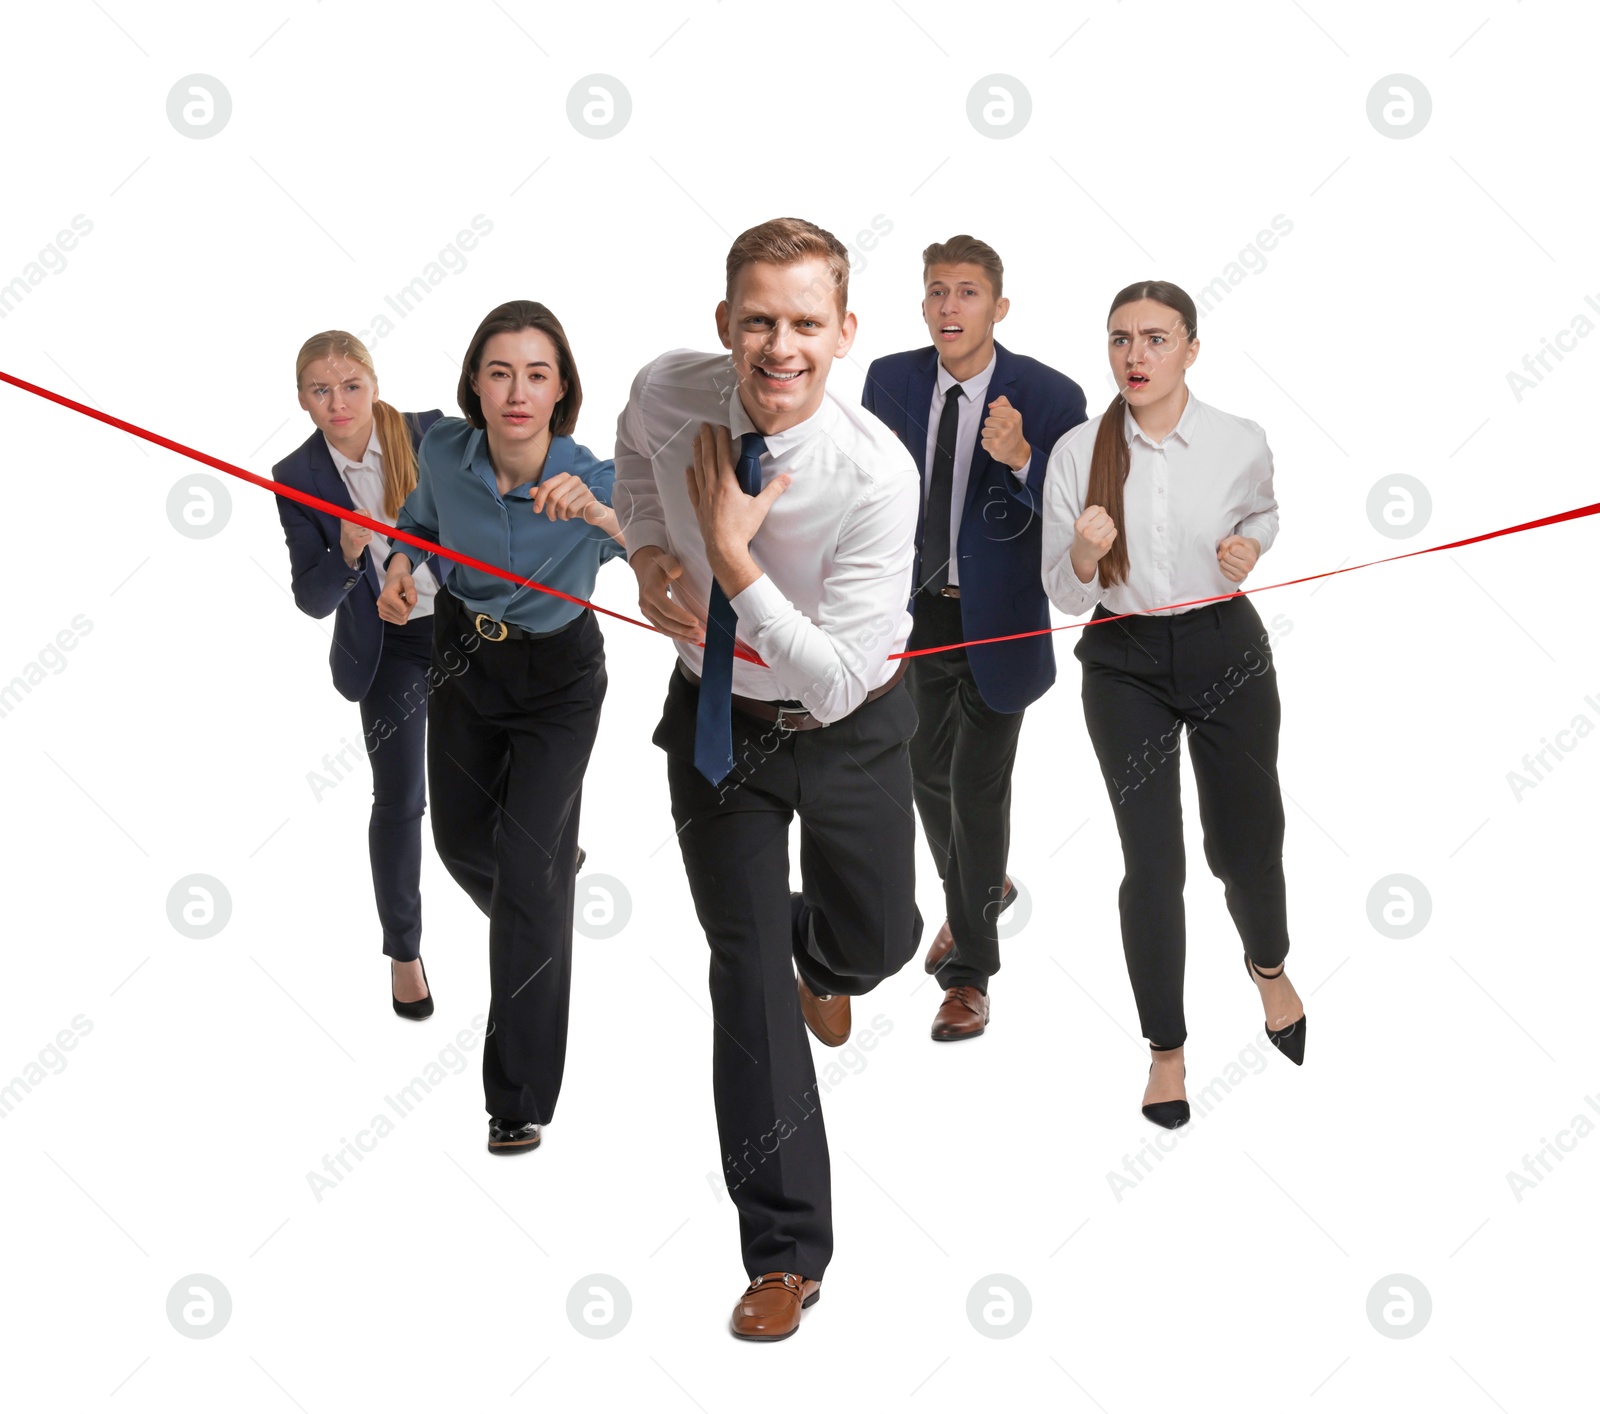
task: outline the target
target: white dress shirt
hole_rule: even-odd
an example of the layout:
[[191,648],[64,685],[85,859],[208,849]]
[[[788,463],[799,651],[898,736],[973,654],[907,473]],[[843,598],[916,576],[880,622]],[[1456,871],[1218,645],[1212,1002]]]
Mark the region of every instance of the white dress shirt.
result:
[[[963,391],[959,404],[951,493],[949,540],[952,554],[945,573],[948,585],[958,586],[959,532],[973,458],[985,412],[985,397],[995,366],[997,355],[992,353],[989,362],[980,372],[965,380],[957,380],[941,362],[937,363],[935,386],[931,401],[925,459],[924,502],[926,507],[931,489],[938,430],[949,391],[959,381]],[[939,566],[924,566],[924,578],[930,577],[938,571]]]
[[[733,693],[765,701],[798,701],[816,718],[829,723],[850,713],[900,666],[887,656],[903,649],[911,628],[910,599],[919,480],[911,454],[878,418],[828,391],[814,416],[789,430],[768,435],[761,461],[762,486],[782,472],[793,477],[750,542],[750,554],[764,574],[730,601],[738,620],[737,640],[758,654],[765,666],[734,659]],[[678,350],[663,355],[639,371],[617,426],[614,502],[630,555],[651,544],[675,555],[684,568],[672,595],[704,620],[713,579],[686,481],[700,423],[729,428],[736,458],[742,435],[755,430],[739,397],[730,354]],[[704,650],[693,642],[674,640],[683,663],[698,676]]]
[[1043,501],[1043,585],[1051,601],[1067,615],[1085,615],[1101,599],[1112,613],[1179,613],[1187,611],[1156,607],[1235,592],[1242,587],[1223,576],[1217,557],[1217,544],[1230,534],[1257,539],[1264,556],[1278,533],[1278,507],[1273,495],[1273,459],[1261,426],[1203,403],[1190,391],[1176,427],[1158,443],[1145,435],[1125,404],[1123,414],[1131,464],[1123,492],[1125,524],[1117,526],[1128,550],[1129,573],[1122,585],[1102,587],[1098,570],[1088,583],[1079,580],[1070,558],[1075,522],[1085,509],[1094,444],[1104,413],[1079,425],[1059,439],[1048,460]]
[[[347,458],[324,437],[330,456],[348,491],[354,506],[373,519],[394,525],[396,520],[385,513],[384,470],[380,443],[375,425],[362,461],[354,462]],[[418,602],[411,612],[412,618],[431,614],[438,583],[429,566],[416,564],[424,552],[402,545],[415,566],[412,573]],[[373,567],[381,566],[391,553],[391,545],[385,537],[373,532],[370,547]],[[377,587],[381,593],[382,578],[379,574]]]

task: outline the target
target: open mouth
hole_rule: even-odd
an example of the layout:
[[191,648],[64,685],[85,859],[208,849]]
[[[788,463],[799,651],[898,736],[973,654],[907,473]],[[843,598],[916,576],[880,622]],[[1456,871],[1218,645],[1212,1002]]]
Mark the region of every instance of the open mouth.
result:
[[1148,385],[1149,380],[1146,375],[1135,373],[1127,375],[1126,386],[1130,389],[1138,389]]
[[789,370],[771,369],[757,365],[755,371],[762,379],[777,387],[783,387],[793,384],[800,377],[804,370],[795,369]]
[[944,324],[939,331],[939,338],[943,341],[952,341],[961,337],[964,332],[964,328],[958,324]]

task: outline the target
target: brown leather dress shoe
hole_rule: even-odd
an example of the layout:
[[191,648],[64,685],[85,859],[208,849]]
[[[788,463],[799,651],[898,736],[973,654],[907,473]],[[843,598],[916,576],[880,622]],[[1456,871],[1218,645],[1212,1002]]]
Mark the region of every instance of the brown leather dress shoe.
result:
[[797,976],[798,995],[804,1021],[815,1037],[825,1045],[832,1047],[842,1046],[849,1038],[851,1029],[850,997],[844,995],[819,995],[814,993],[802,978]]
[[803,1278],[794,1273],[772,1272],[754,1278],[735,1307],[730,1322],[732,1333],[737,1337],[750,1340],[773,1341],[787,1338],[799,1328],[802,1310],[815,1304],[820,1295],[820,1282]]
[[954,986],[946,990],[944,999],[935,1016],[931,1030],[932,1038],[939,1041],[950,1041],[969,1038],[983,1034],[989,1021],[990,1008],[988,995],[973,986]]

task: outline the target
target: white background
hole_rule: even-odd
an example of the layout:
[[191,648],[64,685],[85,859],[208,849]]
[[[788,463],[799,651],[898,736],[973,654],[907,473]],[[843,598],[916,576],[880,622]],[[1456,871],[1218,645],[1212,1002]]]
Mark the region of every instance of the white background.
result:
[[[0,682],[22,673],[79,613],[93,625],[1,722],[9,912],[1,1084],[80,1015],[93,1029],[4,1115],[6,1391],[18,1407],[153,1409],[744,1408],[771,1398],[912,1409],[982,1401],[1027,1408],[1533,1409],[1593,1399],[1587,1364],[1600,1137],[1586,1136],[1519,1202],[1506,1176],[1595,1102],[1593,873],[1599,733],[1516,798],[1506,774],[1579,715],[1600,725],[1590,519],[1258,595],[1278,632],[1292,972],[1311,1017],[1305,1069],[1268,1055],[1120,1199],[1107,1176],[1162,1134],[1138,1114],[1146,1065],[1116,929],[1120,850],[1083,726],[1070,632],[1057,638],[1060,684],[1028,713],[1016,777],[1012,871],[1031,893],[1031,918],[1006,939],[989,1034],[957,1047],[927,1039],[938,991],[914,963],[855,1007],[892,1030],[824,1100],[834,1160],[837,1257],[797,1339],[773,1348],[735,1343],[725,1321],[743,1282],[733,1205],[717,1194],[705,956],[671,834],[662,756],[650,743],[672,651],[635,628],[608,624],[610,691],[585,798],[588,867],[626,887],[632,919],[611,939],[577,938],[566,1090],[539,1152],[510,1162],[485,1154],[478,1049],[319,1203],[305,1179],[486,1007],[486,923],[426,851],[424,947],[439,1011],[419,1027],[391,1015],[367,868],[365,767],[316,801],[306,779],[360,724],[327,680],[328,628],[296,612],[270,497],[234,480],[222,533],[186,539],[165,510],[190,463],[11,388],[0,387],[8,524]],[[94,229],[0,321],[0,367],[264,474],[312,430],[293,400],[293,354],[314,330],[361,329],[479,213],[494,229],[373,351],[391,403],[451,411],[461,351],[481,315],[508,297],[540,298],[567,324],[587,393],[577,436],[605,456],[631,373],[666,347],[708,346],[730,237],[773,214],[807,215],[851,243],[879,217],[893,229],[857,259],[858,350],[832,376],[853,397],[869,358],[925,341],[917,310],[922,246],[967,229],[1001,250],[1014,307],[1003,337],[1109,400],[1103,331],[1110,295],[1134,278],[1171,278],[1198,296],[1280,214],[1294,229],[1202,318],[1194,393],[1264,425],[1275,455],[1283,531],[1247,588],[1446,542],[1594,501],[1590,388],[1600,340],[1583,340],[1519,399],[1506,376],[1600,296],[1593,248],[1593,14],[1577,4],[855,4],[850,6],[255,3],[70,3],[7,8],[0,282],[11,280],[80,213]],[[1188,768],[1190,1097],[1259,1038],[1260,1007],[1200,841]],[[184,1340],[165,1315],[168,1290],[197,1272],[231,1293],[232,1319],[212,1340]],[[233,903],[226,928],[196,941],[168,923],[167,893],[190,873],[220,879]],[[568,1290],[596,1272],[627,1288],[633,1316],[611,1339],[586,1339],[566,1317]],[[1368,491],[1395,472],[1426,484],[1433,515],[1409,540],[1384,537],[1367,518]],[[966,117],[971,86],[998,72],[1030,91],[1033,117],[1016,137],[985,137]],[[1367,1317],[1368,1291],[1394,1273],[1431,1293],[1432,1320],[1411,1339],[1384,1339]],[[567,121],[568,89],[601,72],[632,94],[629,125],[598,141]],[[968,1291],[993,1273],[1030,1293],[1032,1319],[1009,1339],[985,1339],[967,1317]],[[1402,141],[1368,121],[1368,90],[1398,72],[1432,94],[1432,120]],[[197,141],[168,122],[168,90],[201,72],[232,95],[228,125]],[[1425,885],[1432,917],[1404,941],[1372,926],[1368,893],[1393,873]],[[632,576],[611,566],[597,597],[631,611]],[[943,911],[925,848],[918,897],[930,921]]]

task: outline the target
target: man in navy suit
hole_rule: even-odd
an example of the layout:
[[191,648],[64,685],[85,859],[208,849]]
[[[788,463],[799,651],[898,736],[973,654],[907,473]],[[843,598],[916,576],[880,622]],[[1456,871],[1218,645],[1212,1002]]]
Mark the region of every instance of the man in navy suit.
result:
[[[1051,621],[1041,573],[1041,511],[1046,462],[1056,441],[1085,418],[1085,395],[1075,382],[1036,360],[1011,353],[995,341],[994,328],[1010,308],[1002,293],[1003,266],[992,247],[966,234],[925,249],[923,314],[934,346],[879,358],[868,369],[862,402],[900,436],[923,474],[923,496],[912,604],[914,626],[906,651],[1046,629]],[[996,920],[1017,896],[1005,872],[1009,835],[1010,782],[1024,710],[1054,683],[1056,663],[1048,634],[910,658],[909,678],[920,722],[910,747],[915,801],[946,892],[947,917],[924,962],[946,991],[931,1028],[935,1040],[958,1040],[982,1034],[989,1021],[988,981],[1000,968]]]

